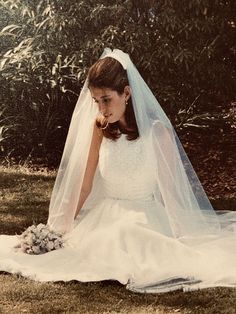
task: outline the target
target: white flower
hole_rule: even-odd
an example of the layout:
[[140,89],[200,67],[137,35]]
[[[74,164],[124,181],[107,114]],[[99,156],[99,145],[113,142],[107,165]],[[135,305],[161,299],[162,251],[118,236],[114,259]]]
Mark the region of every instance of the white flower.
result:
[[46,248],[49,250],[47,251],[50,251],[54,249],[54,243],[50,241],[46,244]]
[[28,251],[26,250],[30,248],[26,243],[21,243],[21,250],[24,252]]
[[38,226],[33,225],[27,228],[22,234],[18,236],[18,238],[20,242],[19,246],[21,251],[25,253],[32,254],[41,254],[63,247],[64,240],[62,239],[62,235],[51,230],[50,229],[48,225],[41,224],[36,225]]
[[37,225],[37,230],[42,231],[40,230],[45,229],[46,225],[41,223]]
[[62,244],[62,240],[58,238],[58,240],[57,238],[54,242],[55,249],[57,249],[61,248],[63,243]]
[[27,248],[25,252],[29,254],[32,254],[33,252],[34,251],[30,248]]
[[36,230],[36,226],[34,225],[31,226],[26,229],[26,233],[27,231],[30,232],[30,231],[33,232]]
[[44,228],[43,230],[42,228],[41,235],[41,236],[45,238],[46,237],[47,237],[50,231],[48,229]]
[[28,235],[28,236],[24,238],[24,243],[27,243],[29,246],[33,245],[33,241],[34,243],[32,236]]
[[50,240],[54,240],[55,238],[55,233],[54,235],[51,231],[48,235],[48,239]]
[[33,246],[32,249],[33,253],[36,254],[40,254],[40,248],[37,246]]

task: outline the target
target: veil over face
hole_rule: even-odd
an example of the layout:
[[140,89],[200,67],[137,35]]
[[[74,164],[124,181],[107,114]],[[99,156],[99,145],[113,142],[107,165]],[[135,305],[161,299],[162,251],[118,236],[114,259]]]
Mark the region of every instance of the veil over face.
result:
[[[100,58],[111,57],[119,61],[127,73],[130,88],[133,107],[140,137],[143,141],[150,157],[149,161],[152,165],[156,181],[156,188],[153,192],[157,203],[163,203],[162,212],[158,213],[165,228],[165,233],[172,237],[189,239],[193,236],[201,236],[205,234],[219,234],[224,231],[220,220],[213,208],[197,176],[171,123],[159,103],[131,60],[128,54],[118,49],[105,48]],[[99,112],[98,107],[93,101],[88,85],[88,79],[86,79],[73,113],[61,161],[50,201],[48,223],[55,230],[66,233],[72,230],[74,226],[74,219],[86,166],[94,122]],[[82,211],[87,210],[97,203],[103,195],[100,172],[97,168],[91,193],[83,206]]]

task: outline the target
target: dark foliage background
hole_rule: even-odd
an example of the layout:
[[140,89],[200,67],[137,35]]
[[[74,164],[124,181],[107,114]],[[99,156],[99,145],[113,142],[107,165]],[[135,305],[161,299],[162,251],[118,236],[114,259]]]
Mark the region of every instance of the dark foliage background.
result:
[[[119,48],[129,53],[132,59],[158,99],[174,125],[202,181],[210,172],[212,176],[223,169],[230,172],[223,188],[230,193],[234,183],[231,173],[234,169],[235,151],[236,107],[236,0],[184,0],[180,2],[172,0],[118,0],[112,1],[72,0],[68,1],[58,0],[0,0],[0,149],[3,163],[38,163],[50,167],[57,167],[61,157],[73,109],[85,77],[86,69],[100,56],[104,47]],[[219,176],[209,178],[213,185],[219,181]]]

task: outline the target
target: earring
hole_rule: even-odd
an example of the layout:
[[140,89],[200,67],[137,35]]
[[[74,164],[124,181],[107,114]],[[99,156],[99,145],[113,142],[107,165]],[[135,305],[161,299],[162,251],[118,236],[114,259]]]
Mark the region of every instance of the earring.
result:
[[128,105],[128,101],[126,99],[125,103],[126,107]]

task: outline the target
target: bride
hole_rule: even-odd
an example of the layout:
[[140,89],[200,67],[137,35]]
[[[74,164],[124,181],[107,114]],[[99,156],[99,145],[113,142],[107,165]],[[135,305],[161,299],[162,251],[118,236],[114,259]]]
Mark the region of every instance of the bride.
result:
[[165,292],[180,289],[187,291],[218,286],[236,287],[236,212],[217,212],[212,207],[171,123],[158,102],[127,54],[120,50],[105,48],[101,57],[90,69],[73,114],[64,150],[51,197],[49,209],[48,226],[54,230],[62,233],[66,244],[63,248],[39,255],[30,255],[13,250],[18,241],[16,236],[4,235],[0,236],[0,270],[19,274],[38,281],[77,280],[83,282],[116,279],[131,291],[151,293]]

